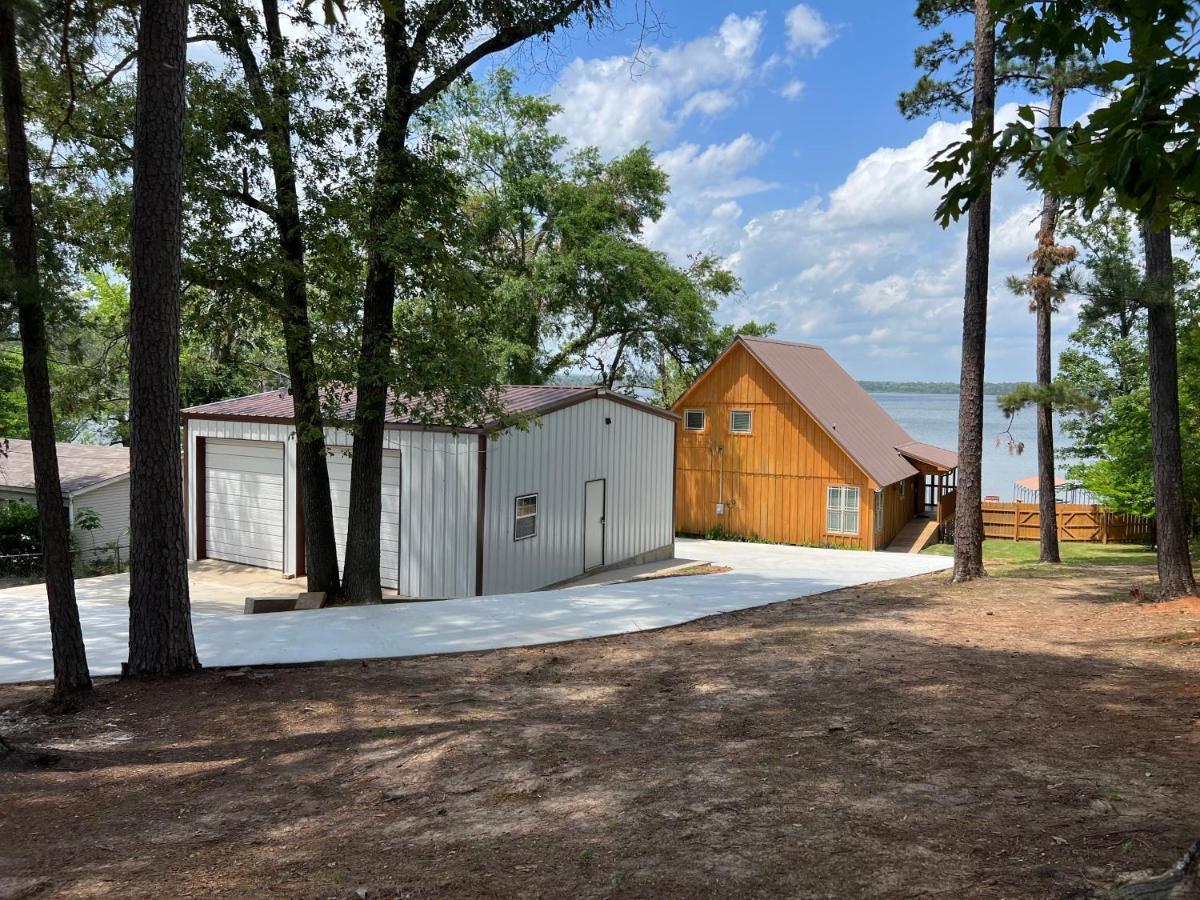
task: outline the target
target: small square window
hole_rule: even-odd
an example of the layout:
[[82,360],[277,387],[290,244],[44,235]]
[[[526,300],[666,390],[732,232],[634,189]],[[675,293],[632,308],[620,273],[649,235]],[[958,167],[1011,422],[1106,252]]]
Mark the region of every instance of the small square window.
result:
[[517,497],[515,501],[514,526],[514,542],[534,537],[537,533],[537,507],[538,497],[535,493]]
[[731,411],[730,428],[731,433],[748,434],[752,432],[752,414],[750,410],[735,410]]
[[703,431],[705,428],[705,412],[701,409],[686,409],[684,415],[684,427],[685,431]]

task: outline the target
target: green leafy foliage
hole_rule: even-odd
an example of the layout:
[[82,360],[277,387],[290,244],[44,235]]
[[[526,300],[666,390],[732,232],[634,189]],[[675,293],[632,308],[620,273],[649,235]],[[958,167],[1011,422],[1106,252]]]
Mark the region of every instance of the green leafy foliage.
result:
[[[1077,273],[1077,289],[1083,298],[1078,325],[1060,358],[1057,384],[1078,394],[1087,401],[1066,418],[1062,426],[1071,443],[1067,453],[1075,460],[1069,471],[1083,486],[1117,511],[1146,516],[1154,513],[1146,327],[1147,288],[1136,246],[1132,217],[1111,203],[1099,207],[1089,220],[1077,217],[1066,223],[1065,231],[1080,247],[1081,272]],[[1175,277],[1180,319],[1178,347],[1179,354],[1181,427],[1186,500],[1194,512],[1200,499],[1200,285],[1187,261],[1177,258]]]
[[604,159],[594,147],[567,152],[564,139],[549,128],[557,108],[545,98],[518,94],[513,72],[501,68],[484,83],[463,84],[432,111],[428,128],[453,143],[466,186],[464,251],[478,274],[506,381],[541,384],[572,370],[587,369],[609,387],[654,388],[667,367],[692,368],[710,359],[715,327],[712,317],[719,299],[737,291],[737,280],[717,259],[698,253],[682,268],[642,242],[642,227],[663,213],[669,184],[646,146],[614,159]]
[[22,367],[22,356],[19,343],[6,341],[0,347],[0,437],[24,438],[28,436],[28,425]]
[[95,510],[89,507],[85,507],[76,510],[73,524],[73,528],[88,532],[98,529],[101,525],[101,518]]
[[[57,341],[59,363],[54,374],[56,406],[62,425],[73,429],[72,437],[123,442],[128,438],[128,366],[129,298],[127,282],[109,275],[87,273],[87,286],[79,295],[83,311],[76,323],[64,328]],[[212,297],[206,292],[195,292],[190,298],[182,334],[180,367],[181,401],[186,406],[269,389],[283,383],[281,352],[276,334],[254,318],[239,321],[234,315],[208,322],[195,308]]]
[[971,166],[972,159],[985,155],[992,168],[1015,163],[1027,178],[1091,212],[1111,194],[1118,204],[1159,226],[1168,219],[1171,204],[1180,198],[1200,196],[1200,100],[1193,89],[1200,75],[1200,61],[1191,42],[1198,16],[1194,5],[1183,0],[1124,0],[1099,7],[1088,0],[1067,0],[1046,4],[1029,4],[1016,0],[996,0],[992,9],[999,25],[999,42],[1018,55],[1062,65],[1083,55],[1098,60],[1088,79],[1109,88],[1107,98],[1082,121],[1052,130],[1041,126],[1033,107],[1023,107],[1018,118],[995,135],[971,134],[966,141],[950,146],[928,166],[935,182],[946,186],[938,214],[943,223],[959,217],[977,196],[984,173]]
[[21,575],[35,573],[41,565],[41,542],[36,508],[28,503],[12,501],[0,506],[0,575]]
[[1072,384],[1059,380],[1047,385],[1040,385],[1033,383],[1023,383],[997,398],[998,405],[1003,413],[1010,418],[1023,409],[1035,406],[1041,403],[1048,403],[1060,413],[1086,415],[1095,411],[1097,407],[1095,399]]

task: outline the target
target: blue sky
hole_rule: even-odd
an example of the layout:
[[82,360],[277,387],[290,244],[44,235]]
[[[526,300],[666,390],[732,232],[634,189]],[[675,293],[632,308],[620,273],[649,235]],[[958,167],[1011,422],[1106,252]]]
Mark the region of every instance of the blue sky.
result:
[[[824,344],[857,378],[957,380],[963,277],[964,226],[942,231],[931,218],[937,199],[922,168],[930,154],[958,136],[966,116],[949,113],[943,120],[905,121],[896,108],[897,94],[913,84],[912,49],[928,37],[912,18],[913,3],[905,0],[745,4],[653,0],[662,27],[645,35],[639,61],[633,61],[640,31],[636,24],[591,35],[580,30],[556,39],[552,53],[537,49],[509,62],[523,68],[525,89],[549,94],[564,108],[555,125],[575,145],[595,145],[613,155],[647,142],[671,177],[672,194],[667,215],[647,227],[646,240],[682,262],[690,252],[707,251],[724,257],[742,279],[743,293],[721,306],[721,321],[774,320],[781,337]],[[1023,302],[1006,290],[1005,277],[1027,270],[1038,200],[1010,175],[998,181],[995,198],[988,379],[1019,380],[1033,377],[1033,322]],[[1074,319],[1070,303],[1055,325],[1060,349]],[[631,19],[634,0],[614,0],[615,18]]]

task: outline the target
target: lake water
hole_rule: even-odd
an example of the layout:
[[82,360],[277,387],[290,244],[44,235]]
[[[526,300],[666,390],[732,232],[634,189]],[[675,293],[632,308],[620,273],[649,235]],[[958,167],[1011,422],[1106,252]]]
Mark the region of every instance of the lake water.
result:
[[[1025,444],[1023,455],[1009,454],[1006,438],[1002,438],[1000,447],[995,447],[995,440],[1008,426],[1008,420],[999,409],[995,395],[985,397],[984,420],[984,445],[982,483],[984,495],[997,495],[1004,501],[1013,500],[1013,481],[1037,474],[1036,433],[1035,411],[1031,408],[1019,411],[1012,424],[1012,439]],[[872,397],[916,440],[933,444],[951,450],[957,450],[958,396],[953,394],[872,393]],[[1056,420],[1056,450],[1065,445]]]

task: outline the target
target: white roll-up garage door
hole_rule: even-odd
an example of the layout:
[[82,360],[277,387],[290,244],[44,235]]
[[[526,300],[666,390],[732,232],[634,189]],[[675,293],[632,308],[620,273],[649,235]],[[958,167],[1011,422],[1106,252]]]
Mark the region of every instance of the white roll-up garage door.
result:
[[205,505],[206,555],[211,558],[279,570],[283,568],[285,537],[284,452],[282,443],[207,439],[205,443]]
[[[400,464],[400,452],[386,450],[383,454],[383,466],[381,484],[381,524],[380,585],[395,589],[399,583]],[[345,447],[329,447],[327,459],[339,570],[343,567],[348,521],[351,473],[351,459]]]

